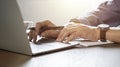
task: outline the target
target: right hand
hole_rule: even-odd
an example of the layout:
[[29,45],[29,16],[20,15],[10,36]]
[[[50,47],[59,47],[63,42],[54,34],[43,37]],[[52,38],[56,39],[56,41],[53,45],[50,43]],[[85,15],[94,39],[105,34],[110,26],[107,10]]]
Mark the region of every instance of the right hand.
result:
[[30,40],[29,38],[30,42],[32,39],[34,43],[36,43],[37,37],[37,35],[42,35],[40,34],[44,35],[42,34],[43,32],[44,30],[45,32],[44,28],[48,27],[52,27],[57,26],[50,21],[48,20],[44,20],[46,21],[38,22],[36,24],[35,30],[33,36]]
[[92,41],[97,41],[99,38],[100,33],[99,35],[99,29],[96,28],[98,27],[93,28],[86,25],[78,24],[70,24],[66,26],[62,29],[57,38],[56,41],[61,42],[63,42],[68,43],[68,42],[77,38],[81,38],[88,39]]

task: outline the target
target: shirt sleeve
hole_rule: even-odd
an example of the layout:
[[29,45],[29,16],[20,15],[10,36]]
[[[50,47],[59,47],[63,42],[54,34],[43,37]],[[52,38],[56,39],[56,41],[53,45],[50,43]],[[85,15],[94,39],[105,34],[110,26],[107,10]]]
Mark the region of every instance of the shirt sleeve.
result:
[[93,26],[96,26],[102,23],[108,24],[112,26],[118,26],[120,23],[120,9],[118,8],[118,4],[117,6],[114,0],[112,1],[107,1],[103,3],[99,6],[97,10],[91,12],[85,17],[77,19],[81,22],[79,23],[81,23]]

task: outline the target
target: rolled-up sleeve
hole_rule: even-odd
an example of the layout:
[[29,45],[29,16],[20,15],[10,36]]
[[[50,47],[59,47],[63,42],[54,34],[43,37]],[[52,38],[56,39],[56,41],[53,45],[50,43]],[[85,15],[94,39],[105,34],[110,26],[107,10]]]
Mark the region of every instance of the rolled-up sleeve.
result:
[[111,26],[115,26],[120,25],[120,10],[119,5],[120,7],[120,1],[118,0],[110,0],[112,1],[107,1],[103,3],[99,6],[97,10],[90,12],[89,15],[88,15],[85,17],[77,19],[81,22],[79,23],[81,23],[89,25],[96,26],[102,23],[109,24]]

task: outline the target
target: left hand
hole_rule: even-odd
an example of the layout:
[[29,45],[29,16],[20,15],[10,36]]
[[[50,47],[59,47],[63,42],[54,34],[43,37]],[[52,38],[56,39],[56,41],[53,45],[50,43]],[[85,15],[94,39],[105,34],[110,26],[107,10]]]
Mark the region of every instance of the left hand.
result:
[[[68,25],[64,28],[63,28],[58,36],[59,37],[55,40],[61,42],[63,41],[68,42],[76,38],[80,38],[79,37],[91,40],[92,41],[97,41],[98,39],[98,31],[95,30],[97,29],[93,29],[89,27],[78,24],[70,24]],[[95,33],[96,33],[96,34],[95,35]]]
[[[57,38],[59,33],[60,33],[61,30],[46,30],[42,32],[41,35],[43,37],[51,39],[56,39]],[[31,40],[34,38],[35,30],[30,30],[30,32],[28,32],[29,41],[33,41]]]

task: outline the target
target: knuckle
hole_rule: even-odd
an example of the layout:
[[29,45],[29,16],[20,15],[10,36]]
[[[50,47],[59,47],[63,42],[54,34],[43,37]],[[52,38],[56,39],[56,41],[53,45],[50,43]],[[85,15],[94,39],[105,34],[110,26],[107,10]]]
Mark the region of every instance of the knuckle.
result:
[[52,21],[48,20],[43,21],[47,24],[52,23],[50,22]]
[[49,20],[44,20],[47,22],[52,22]]
[[64,34],[66,34],[66,35],[71,33],[69,32],[71,31],[65,31]]
[[42,32],[41,35],[41,36],[46,37],[48,36],[48,32],[44,31],[46,32]]
[[41,36],[45,37],[46,36],[45,33],[41,33]]
[[41,22],[36,22],[36,25],[39,25],[40,23]]

